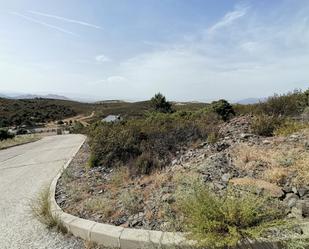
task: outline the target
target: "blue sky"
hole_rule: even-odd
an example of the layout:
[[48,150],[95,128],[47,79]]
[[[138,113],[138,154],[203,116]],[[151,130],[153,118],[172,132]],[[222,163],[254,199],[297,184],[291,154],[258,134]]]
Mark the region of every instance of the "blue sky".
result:
[[55,93],[71,96],[86,96],[101,99],[125,99],[136,100],[149,98],[159,90],[172,100],[202,100],[206,101],[221,98],[235,100],[250,97],[268,96],[276,92],[280,93],[299,88],[305,89],[309,87],[309,0],[261,0],[257,1],[217,0],[92,0],[55,0],[51,1],[29,0],[0,0],[0,92]]

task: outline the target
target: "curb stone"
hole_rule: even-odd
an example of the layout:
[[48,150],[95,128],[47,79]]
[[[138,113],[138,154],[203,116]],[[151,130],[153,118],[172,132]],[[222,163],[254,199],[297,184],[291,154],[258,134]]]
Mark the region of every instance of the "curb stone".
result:
[[[86,139],[86,136],[82,143],[81,143],[68,161],[53,180],[49,189],[49,200],[51,204],[51,208],[52,216],[58,218],[68,230],[70,233],[87,241],[94,242],[100,245],[113,248],[130,249],[144,249],[167,248],[189,248],[193,246],[195,242],[186,240],[184,233],[179,233],[167,232],[148,230],[128,228],[125,228],[108,224],[99,223],[74,216],[64,212],[62,210],[58,205],[55,199],[56,187],[58,179],[60,178],[63,172],[70,164],[73,159],[84,143]],[[251,244],[243,244],[236,247],[239,249],[279,249],[280,247],[277,241],[271,242],[254,242]],[[304,232],[302,238],[309,238],[309,221],[301,225]]]

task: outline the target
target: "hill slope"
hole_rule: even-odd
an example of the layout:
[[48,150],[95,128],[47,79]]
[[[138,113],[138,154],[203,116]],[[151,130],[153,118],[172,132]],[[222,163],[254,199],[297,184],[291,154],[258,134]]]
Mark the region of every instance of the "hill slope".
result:
[[0,127],[3,127],[13,125],[31,124],[52,121],[62,119],[68,117],[74,116],[78,114],[91,112],[93,105],[89,104],[70,101],[65,100],[45,99],[38,98],[36,99],[23,99],[19,100],[11,99],[0,98]]

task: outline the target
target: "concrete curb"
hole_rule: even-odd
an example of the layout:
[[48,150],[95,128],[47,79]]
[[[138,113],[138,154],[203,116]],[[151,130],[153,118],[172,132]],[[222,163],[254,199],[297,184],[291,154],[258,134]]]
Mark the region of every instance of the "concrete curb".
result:
[[[64,212],[61,209],[56,202],[55,195],[57,182],[63,172],[69,165],[74,157],[85,142],[85,139],[73,154],[73,155],[53,180],[50,186],[50,195],[49,197],[51,205],[51,210],[53,217],[58,218],[68,230],[71,233],[75,236],[107,247],[126,249],[143,249],[166,248],[190,248],[194,243],[185,239],[185,234],[181,233],[177,233],[137,229],[127,228],[106,224],[99,223],[77,217]],[[250,245],[246,244],[240,245],[237,248],[242,249],[248,248],[255,249],[261,249],[265,248],[272,249],[272,248],[276,249],[280,248],[279,242],[254,242]],[[301,237],[309,238],[309,222],[303,224],[304,235]]]

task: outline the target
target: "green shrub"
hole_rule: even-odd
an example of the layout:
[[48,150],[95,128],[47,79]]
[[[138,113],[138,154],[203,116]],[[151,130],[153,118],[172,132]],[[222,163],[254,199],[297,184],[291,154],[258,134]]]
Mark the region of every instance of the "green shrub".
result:
[[85,127],[82,123],[78,121],[73,123],[70,119],[70,122],[69,122],[71,126],[70,129],[70,133],[79,134],[84,133],[86,132]]
[[276,94],[268,98],[264,101],[259,103],[246,105],[242,105],[238,104],[234,105],[235,111],[238,114],[248,114],[259,115],[263,114],[271,116],[277,116],[292,117],[299,116],[303,112],[305,108],[309,106],[309,90],[305,91],[295,90],[286,94]]
[[208,134],[207,138],[207,142],[211,144],[215,144],[218,140],[219,138],[219,134],[216,132],[212,132]]
[[279,127],[282,121],[280,118],[274,116],[270,116],[266,115],[262,114],[264,115],[259,115],[253,118],[251,125],[251,126],[253,133],[258,135],[265,136],[271,136],[273,135],[276,128]]
[[131,169],[131,174],[134,175],[149,174],[156,169],[160,169],[161,167],[161,165],[154,155],[152,155],[148,152],[144,152],[136,159],[134,163],[134,167],[130,167]]
[[264,229],[274,224],[278,219],[283,217],[283,214],[277,203],[272,202],[265,197],[259,197],[250,193],[239,193],[235,191],[227,191],[226,195],[222,197],[215,196],[204,186],[200,184],[194,184],[192,191],[187,192],[182,198],[179,203],[179,210],[183,214],[185,226],[185,230],[189,233],[188,237],[198,242],[199,246],[204,246],[208,248],[213,248],[232,247],[236,245],[238,241],[247,238],[254,238],[260,235]]
[[119,198],[125,208],[131,215],[137,213],[140,209],[141,198],[140,194],[137,193],[132,190],[133,191],[127,191],[123,191],[120,195]]
[[308,104],[308,102],[306,94],[299,90],[295,90],[295,91],[280,95],[276,94],[274,96],[270,97],[263,103],[259,104],[260,110],[260,112],[268,115],[275,116],[297,116],[301,114],[304,109]]
[[227,101],[223,99],[220,99],[222,100],[212,102],[211,105],[212,110],[216,113],[225,121],[229,120],[231,116],[234,116],[235,114],[235,112],[232,105]]
[[148,113],[146,117],[113,124],[99,122],[90,126],[89,130],[90,144],[92,156],[90,163],[91,166],[103,165],[106,167],[112,167],[126,165],[130,165],[130,173],[143,174],[148,174],[154,170],[168,165],[175,154],[183,147],[207,138],[208,134],[217,132],[220,121],[217,115],[212,112],[201,111],[196,113],[186,112],[182,112],[169,114],[154,112],[156,113]]
[[309,107],[306,107],[303,112],[302,114],[302,118],[304,122],[309,122]]
[[169,113],[173,112],[171,103],[167,101],[166,100],[165,95],[164,97],[161,93],[157,93],[152,99],[151,97],[151,104],[155,111],[156,111],[164,113]]
[[0,129],[0,141],[8,139],[10,139],[14,138],[15,135],[10,133],[7,129]]

